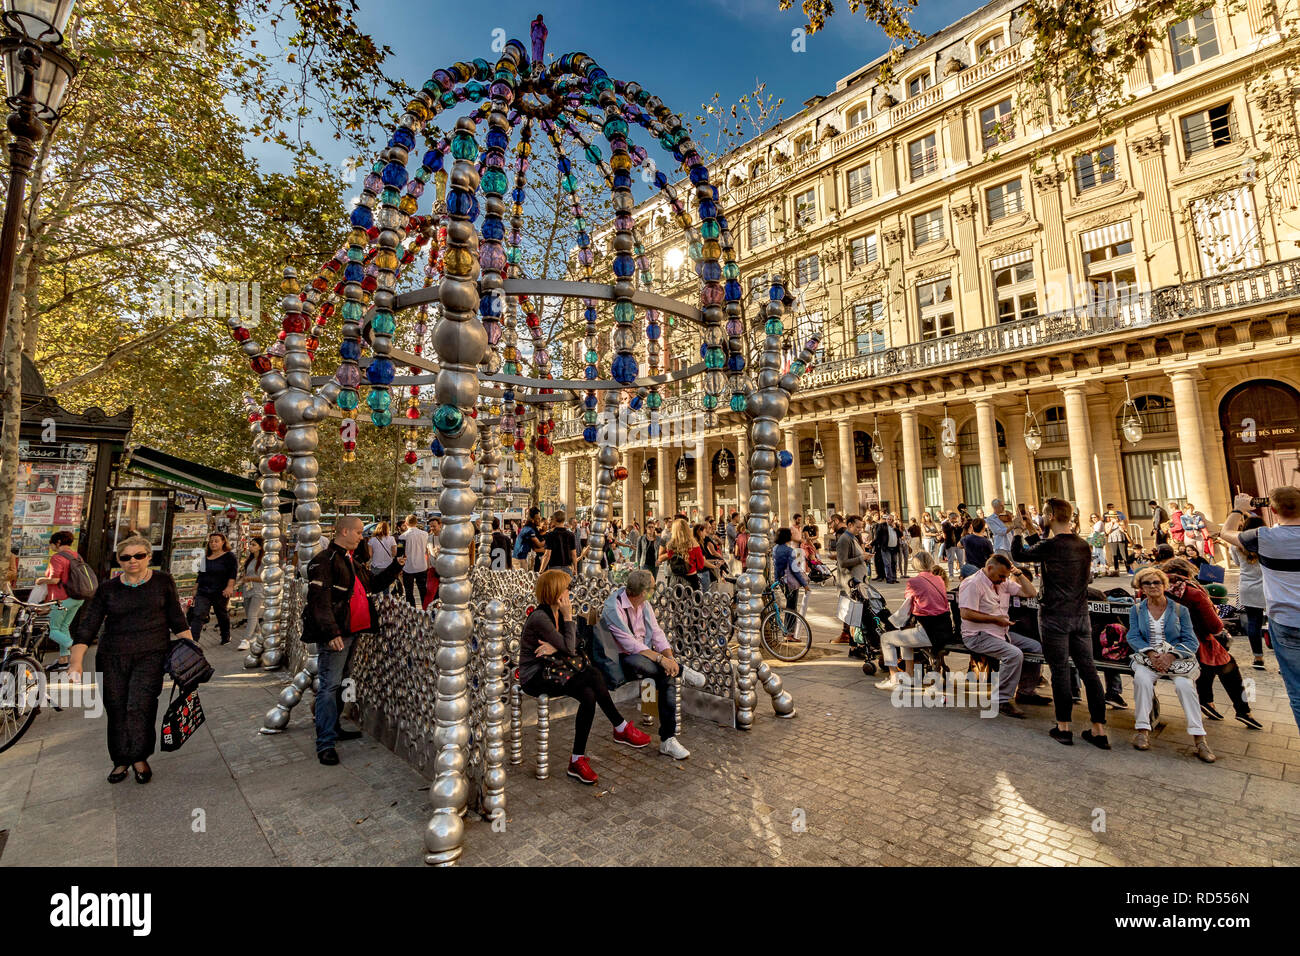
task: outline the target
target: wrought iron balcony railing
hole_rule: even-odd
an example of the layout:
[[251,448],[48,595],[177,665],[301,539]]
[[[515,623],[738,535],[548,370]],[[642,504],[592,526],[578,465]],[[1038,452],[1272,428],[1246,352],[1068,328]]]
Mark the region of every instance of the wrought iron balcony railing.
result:
[[[1147,329],[1196,316],[1226,312],[1254,305],[1300,297],[1300,257],[1181,284],[1101,300],[1087,305],[977,329],[859,356],[816,364],[804,374],[800,389],[804,391],[907,374],[926,374],[946,366],[1128,331],[1138,334]],[[665,400],[660,419],[664,420],[704,411],[701,393]],[[583,427],[580,420],[559,423],[556,436],[561,440],[580,436]],[[732,414],[721,410],[720,418]]]

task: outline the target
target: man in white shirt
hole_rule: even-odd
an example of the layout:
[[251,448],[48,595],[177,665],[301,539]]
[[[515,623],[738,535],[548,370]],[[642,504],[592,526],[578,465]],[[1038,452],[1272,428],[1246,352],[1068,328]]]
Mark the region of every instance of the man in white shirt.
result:
[[1300,488],[1284,486],[1273,489],[1269,497],[1269,505],[1277,519],[1273,527],[1262,527],[1243,532],[1236,531],[1252,504],[1250,495],[1238,494],[1234,500],[1234,509],[1223,524],[1219,537],[1226,543],[1258,557],[1262,569],[1264,593],[1271,641],[1296,722],[1300,728]]
[[[404,546],[406,562],[402,574],[405,595],[408,603],[417,608],[422,608],[426,594],[428,563],[428,534],[419,527],[419,519],[412,513],[406,520],[406,530],[399,536]],[[418,590],[419,600],[417,604],[414,592]]]
[[[1024,652],[1041,653],[1039,642],[1010,631],[1009,605],[1011,596],[1036,597],[1037,590],[1027,577],[1006,556],[995,553],[988,560],[984,568],[964,579],[960,585],[958,603],[961,620],[961,636],[964,645],[973,652],[996,658],[1000,661],[998,699],[999,713],[1012,717],[1022,718],[1026,715],[1016,704],[1015,697],[1022,675]],[[1020,691],[1020,699],[1040,704],[1044,699],[1034,693],[1027,681]]]
[[1005,508],[1004,501],[998,497],[992,500],[990,512],[985,518],[985,525],[989,532],[995,552],[1009,553],[1011,543],[1007,525],[1002,518]]

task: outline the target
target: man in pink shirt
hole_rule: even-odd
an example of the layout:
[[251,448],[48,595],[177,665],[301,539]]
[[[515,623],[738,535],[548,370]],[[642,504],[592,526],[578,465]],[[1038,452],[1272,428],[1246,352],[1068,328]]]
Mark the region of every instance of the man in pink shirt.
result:
[[959,589],[958,603],[961,619],[962,643],[973,652],[996,658],[999,662],[998,712],[1007,716],[1021,718],[1026,716],[1013,699],[1022,676],[1024,652],[1039,653],[1042,647],[1038,641],[1010,632],[1011,622],[1008,614],[1011,596],[1036,597],[1037,591],[1026,575],[1013,565],[1006,556],[994,552],[981,570],[963,580]]
[[688,685],[698,687],[706,683],[703,675],[676,662],[671,647],[658,623],[648,599],[655,582],[652,573],[643,569],[636,569],[629,573],[624,587],[611,593],[602,610],[601,621],[613,637],[619,648],[621,665],[629,680],[651,679],[655,681],[659,706],[661,746],[660,752],[680,760],[689,757],[689,752],[676,739],[676,697],[671,680],[680,673]]

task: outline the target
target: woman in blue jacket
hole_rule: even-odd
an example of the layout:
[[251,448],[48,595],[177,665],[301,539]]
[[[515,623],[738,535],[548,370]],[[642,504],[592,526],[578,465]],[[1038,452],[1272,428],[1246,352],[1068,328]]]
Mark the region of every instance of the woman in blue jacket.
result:
[[1210,764],[1216,759],[1206,739],[1195,681],[1199,671],[1196,653],[1198,644],[1187,608],[1168,599],[1165,593],[1169,583],[1164,571],[1151,567],[1138,571],[1134,579],[1134,587],[1142,599],[1131,609],[1127,641],[1133,653],[1132,661],[1135,683],[1135,736],[1132,745],[1139,750],[1148,750],[1151,713],[1157,679],[1166,678],[1173,679],[1177,694],[1185,712],[1188,732],[1192,736],[1198,758]]
[[[793,536],[790,528],[782,528],[777,531],[775,547],[773,553],[775,579],[785,585],[787,593],[786,605],[788,610],[796,610],[799,590],[809,588],[810,583],[807,577],[799,571],[794,562],[795,551],[791,544]],[[791,586],[790,581],[797,582],[797,586]]]

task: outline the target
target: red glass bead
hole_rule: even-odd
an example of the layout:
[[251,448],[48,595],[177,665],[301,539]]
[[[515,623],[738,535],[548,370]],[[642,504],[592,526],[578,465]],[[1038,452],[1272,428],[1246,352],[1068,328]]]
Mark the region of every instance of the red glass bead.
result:
[[282,330],[286,333],[302,333],[306,331],[308,323],[307,318],[300,313],[291,313],[285,315],[282,321]]
[[361,284],[363,289],[368,292],[372,292],[376,290],[377,286],[377,277],[368,275],[364,277]]
[[307,337],[305,341],[305,346],[308,351],[315,351],[319,346],[319,338],[313,335]]
[[241,326],[233,328],[231,334],[235,341],[240,342],[246,341],[252,336],[248,329]]
[[282,472],[287,468],[288,462],[287,456],[283,454],[277,454],[270,457],[268,461],[268,468],[273,472],[278,474]]
[[276,429],[276,433],[280,438],[284,438],[287,433],[287,425],[282,421],[280,421]]
[[526,446],[524,441],[521,437],[514,442],[514,449],[516,452],[520,452],[524,451]]
[[416,451],[407,451],[405,454],[404,459],[407,464],[415,464],[418,457]]
[[272,366],[270,358],[264,355],[254,357],[249,363],[253,371],[260,375],[270,371]]
[[614,471],[614,476],[615,480],[621,481],[626,479],[628,475],[628,469],[623,466],[619,466]]
[[377,226],[373,226],[367,229],[367,238],[373,242],[378,238],[379,230]]
[[272,415],[276,413],[275,403],[272,401],[267,401],[263,407],[263,411],[265,414]]
[[354,450],[356,446],[356,441],[343,441],[344,448],[347,450]]
[[273,432],[277,430],[279,425],[279,419],[274,415],[264,415],[261,422],[262,430],[266,432]]
[[333,303],[327,302],[320,307],[319,314],[320,317],[325,318],[332,315],[335,311],[335,307]]
[[406,417],[411,420],[416,420],[420,417],[420,413],[418,407],[409,407],[406,412]]
[[260,421],[262,416],[260,412],[254,411],[248,413],[248,422],[253,423]]

